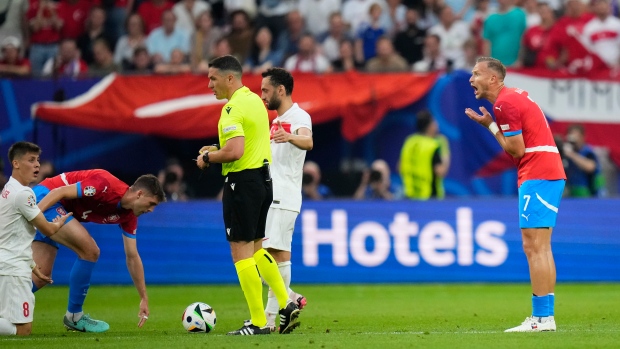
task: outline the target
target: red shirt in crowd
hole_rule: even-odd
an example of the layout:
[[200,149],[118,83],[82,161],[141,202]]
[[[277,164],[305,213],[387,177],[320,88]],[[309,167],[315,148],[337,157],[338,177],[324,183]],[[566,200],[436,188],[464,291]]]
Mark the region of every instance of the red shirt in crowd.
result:
[[[43,12],[43,24],[39,30],[35,31],[31,31],[30,42],[34,44],[54,44],[59,42],[61,37],[60,30],[58,30],[53,26],[52,22],[53,12],[49,9],[45,9]],[[36,18],[39,9],[40,3],[38,0],[34,0],[36,1],[31,1],[29,8],[26,14],[26,17],[28,21]]]
[[552,27],[548,28],[545,28],[539,25],[528,28],[523,36],[522,44],[527,50],[536,54],[536,58],[531,67],[542,68],[546,67],[545,61],[546,53],[543,49],[548,39]]
[[75,39],[85,31],[85,22],[89,14],[90,9],[95,5],[89,0],[79,0],[74,3],[68,0],[63,0],[58,5],[58,10],[57,8],[58,15],[64,22],[61,32],[61,36],[64,38],[70,38]]
[[146,34],[150,33],[154,29],[161,26],[161,18],[164,11],[172,9],[173,5],[174,4],[167,0],[161,5],[157,6],[150,1],[146,1],[140,4],[137,11],[145,22],[146,30]]

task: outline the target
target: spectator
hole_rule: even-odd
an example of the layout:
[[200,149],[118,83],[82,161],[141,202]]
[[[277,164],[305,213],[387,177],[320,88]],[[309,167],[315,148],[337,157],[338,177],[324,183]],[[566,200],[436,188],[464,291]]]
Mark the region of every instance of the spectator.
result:
[[161,183],[167,198],[171,201],[187,201],[188,197],[186,191],[187,186],[184,180],[184,170],[178,159],[170,159],[167,163],[166,167],[159,172],[158,177],[159,182]]
[[405,140],[401,151],[399,168],[404,188],[404,193],[407,198],[413,199],[424,200],[432,198],[436,198],[440,199],[444,197],[443,179],[448,172],[450,160],[449,147],[445,138],[439,135],[439,130],[438,125],[429,111],[422,111],[417,114],[416,128],[416,132]]
[[127,68],[126,73],[133,74],[138,74],[147,75],[153,73],[153,65],[150,57],[146,48],[144,47],[137,47],[134,51],[132,61]]
[[323,184],[321,184],[321,171],[317,163],[310,161],[306,161],[303,166],[302,185],[302,195],[303,199],[312,200],[321,200],[332,196],[332,192],[330,188]]
[[5,17],[4,21],[0,21],[0,43],[7,37],[15,37],[22,42],[24,46],[21,53],[25,52],[24,48],[28,47],[28,32],[25,20],[29,5],[29,0],[12,0],[10,1],[2,1],[0,5],[0,13],[4,13]]
[[173,12],[169,10],[165,10],[162,15],[162,26],[152,31],[148,36],[146,42],[148,52],[152,55],[153,63],[155,64],[169,62],[171,53],[175,49],[179,49],[185,54],[189,54],[189,36],[183,31],[175,27],[176,18]]
[[538,2],[538,0],[520,0],[521,5],[517,5],[525,10],[526,18],[526,28],[530,28],[534,26],[540,25],[541,21],[540,14],[538,10],[538,3],[544,3],[549,4],[545,2]]
[[342,9],[342,18],[349,28],[349,34],[356,37],[359,32],[360,27],[363,22],[370,22],[369,13],[370,7],[375,3],[380,5],[383,10],[387,7],[384,0],[348,0],[344,2]]
[[81,54],[81,58],[88,64],[92,64],[94,61],[94,54],[93,50],[95,41],[99,39],[105,39],[113,48],[115,44],[114,38],[105,31],[106,14],[103,8],[97,6],[92,8],[86,21],[85,32],[77,38],[76,42]]
[[587,22],[584,28],[582,37],[584,41],[584,45],[592,52],[597,55],[606,63],[607,67],[611,69],[617,74],[620,70],[620,20],[612,15],[610,0],[593,0],[593,12],[596,17]]
[[96,40],[93,44],[93,49],[94,61],[90,66],[89,64],[88,72],[90,76],[102,77],[114,72],[121,72],[121,66],[115,63],[112,51],[109,43],[105,39],[101,38]]
[[273,37],[268,27],[264,26],[257,31],[254,39],[254,43],[249,56],[244,66],[244,71],[253,73],[257,75],[272,67],[277,67],[281,65],[282,61],[282,53],[279,51],[273,51],[272,44]]
[[537,5],[541,20],[541,24],[527,29],[523,37],[519,61],[517,64],[518,67],[546,68],[545,57],[542,51],[549,37],[549,35],[556,21],[555,14],[553,10],[548,3],[541,2]]
[[102,2],[107,13],[106,17],[105,30],[113,39],[116,43],[123,35],[127,34],[127,28],[126,24],[128,16],[133,13],[134,4],[135,0],[105,0]]
[[252,27],[251,21],[247,13],[242,10],[238,10],[230,14],[231,30],[227,37],[233,54],[238,57],[240,62],[245,62],[249,54],[254,34],[254,31]]
[[326,73],[333,71],[330,63],[325,56],[317,52],[315,40],[311,34],[304,34],[300,39],[298,53],[290,57],[286,60],[284,65],[286,69],[292,72]]
[[418,26],[420,29],[427,30],[438,23],[440,22],[436,14],[437,9],[441,7],[439,1],[433,0],[423,0],[418,3],[416,7],[415,7],[419,14],[419,18]]
[[441,40],[439,36],[434,34],[430,34],[425,39],[423,54],[423,59],[417,62],[413,66],[413,70],[416,72],[429,72],[449,70],[451,68],[448,63],[441,50],[440,44]]
[[363,172],[361,181],[359,186],[352,197],[357,200],[370,199],[390,200],[395,199],[396,189],[391,186],[391,176],[389,166],[383,159],[376,159],[371,165],[370,169]]
[[396,35],[394,39],[394,47],[397,52],[406,59],[409,64],[413,64],[418,61],[422,60],[424,43],[426,35],[426,31],[419,28],[417,24],[418,18],[418,14],[417,10],[411,8],[407,10],[406,15],[407,28]]
[[287,16],[287,26],[285,31],[280,33],[277,40],[276,49],[283,52],[283,58],[285,59],[297,53],[300,39],[305,32],[305,26],[303,18],[298,10],[292,10]]
[[345,24],[343,21],[342,16],[338,11],[330,15],[329,20],[329,28],[327,33],[318,40],[321,44],[322,52],[330,61],[334,62],[340,58],[340,47],[342,41],[347,41],[353,39],[348,34]]
[[499,60],[506,66],[511,66],[517,62],[523,33],[526,27],[526,14],[522,9],[514,6],[514,0],[498,0],[499,6],[498,13],[493,14],[488,17],[484,24],[483,37],[486,41],[483,51],[483,56],[490,56]]
[[125,25],[127,34],[123,36],[118,40],[114,53],[114,59],[115,63],[120,65],[126,69],[132,61],[135,48],[144,46],[146,41],[145,29],[145,25],[140,15],[135,13],[128,16]]
[[377,56],[367,61],[365,67],[367,72],[378,73],[410,71],[410,68],[407,62],[404,58],[394,51],[393,45],[390,39],[387,36],[379,38],[376,44]]
[[489,6],[489,0],[475,0],[475,11],[472,19],[470,22],[470,30],[471,34],[475,39],[477,43],[477,49],[478,55],[483,55],[485,43],[483,37],[483,29],[484,23],[488,17],[491,13]]
[[181,29],[190,35],[192,35],[196,29],[196,22],[198,18],[203,12],[212,10],[210,4],[202,0],[181,0],[173,6],[173,12],[177,18],[176,27]]
[[385,29],[387,34],[390,38],[394,38],[396,34],[406,29],[407,29],[407,22],[406,17],[407,7],[401,3],[401,0],[387,0],[387,9],[383,12],[380,20],[381,26]]
[[350,40],[342,40],[340,43],[339,53],[340,57],[334,61],[332,61],[332,66],[335,72],[347,72],[351,71],[360,70],[364,68],[364,63],[356,60],[354,52],[354,43]]
[[470,30],[468,25],[464,22],[457,19],[451,7],[446,5],[445,5],[439,9],[439,23],[429,29],[428,33],[440,36],[441,50],[444,56],[448,61],[448,65],[451,66],[455,62],[459,60],[463,60],[463,46],[464,44],[470,36]]
[[61,37],[66,38],[77,39],[84,33],[86,21],[93,6],[92,1],[86,0],[63,0],[58,3],[57,13],[59,17],[63,22],[63,26],[61,32]]
[[562,146],[563,156],[566,161],[567,188],[570,196],[577,197],[595,197],[599,195],[599,191],[603,186],[602,179],[599,162],[593,150],[585,141],[585,131],[582,125],[572,125],[567,129],[566,140]]
[[383,11],[381,7],[378,3],[375,3],[370,6],[368,15],[370,19],[367,23],[363,21],[356,36],[355,47],[356,60],[366,62],[377,55],[376,48],[378,39],[386,33],[386,30],[380,26],[380,19],[382,11]]
[[160,74],[174,74],[187,73],[191,72],[191,68],[190,64],[185,62],[185,54],[179,49],[174,49],[171,54],[170,62],[166,63],[158,63],[155,67],[154,72]]
[[56,9],[56,3],[50,0],[41,0],[32,3],[27,13],[27,17],[30,30],[30,43],[29,58],[31,63],[33,75],[39,76],[46,61],[55,57],[58,51],[58,45],[61,37],[60,34],[63,24],[62,20],[58,16]]
[[51,161],[47,160],[42,160],[40,163],[39,172],[35,181],[33,184],[34,185],[38,184],[44,180],[48,178],[55,177],[56,173],[55,167]]
[[146,27],[146,33],[147,35],[157,28],[163,25],[162,21],[164,12],[173,9],[173,3],[168,0],[144,0],[139,6],[137,12],[143,19],[145,23]]
[[341,0],[299,0],[298,10],[305,23],[312,23],[306,28],[317,40],[328,31],[331,21],[331,15],[340,11],[342,4]]
[[[233,13],[234,11],[241,10],[245,11],[252,20],[256,19],[257,13],[257,1],[253,0],[223,0],[224,13]],[[218,3],[218,0],[213,0],[215,1],[211,1],[214,5]],[[217,18],[214,11],[213,15]],[[220,18],[224,18],[223,14]]]
[[83,75],[87,72],[88,68],[87,64],[80,58],[80,53],[77,47],[75,40],[71,39],[63,39],[58,50],[58,56],[48,59],[43,68],[42,71],[43,76],[64,77],[72,77],[74,78]]
[[261,0],[258,10],[258,15],[256,19],[256,27],[268,26],[271,31],[275,36],[276,40],[274,41],[278,42],[287,30],[291,30],[288,17],[291,12],[297,12],[297,16],[301,17],[296,9],[298,2],[289,0]]
[[214,58],[228,55],[232,55],[232,50],[228,40],[225,36],[215,41],[216,42],[214,47],[213,56]]
[[463,55],[460,60],[455,61],[452,68],[454,69],[463,70],[470,72],[472,71],[476,63],[479,56],[478,52],[478,48],[476,40],[472,36],[463,44]]
[[198,17],[196,21],[196,31],[192,34],[190,42],[191,49],[190,62],[193,69],[196,70],[200,64],[207,64],[212,59],[216,57],[214,54],[214,47],[217,40],[223,36],[222,30],[214,25],[213,19],[210,11],[203,11]]
[[22,77],[30,75],[31,71],[31,68],[29,60],[21,57],[20,52],[20,48],[21,44],[19,39],[17,37],[9,36],[4,38],[1,42],[0,71],[0,77]]

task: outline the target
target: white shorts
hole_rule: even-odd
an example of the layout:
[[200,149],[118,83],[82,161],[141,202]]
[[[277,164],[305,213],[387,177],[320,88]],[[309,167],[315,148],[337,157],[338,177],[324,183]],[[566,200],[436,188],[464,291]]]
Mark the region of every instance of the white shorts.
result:
[[9,321],[14,324],[23,324],[32,322],[35,303],[35,298],[32,292],[32,280],[29,278],[13,276],[0,275],[0,317]]
[[271,248],[284,251],[291,251],[293,233],[296,219],[298,215],[298,212],[276,208],[271,208],[270,206],[267,216],[265,234],[265,238],[262,244],[264,248]]

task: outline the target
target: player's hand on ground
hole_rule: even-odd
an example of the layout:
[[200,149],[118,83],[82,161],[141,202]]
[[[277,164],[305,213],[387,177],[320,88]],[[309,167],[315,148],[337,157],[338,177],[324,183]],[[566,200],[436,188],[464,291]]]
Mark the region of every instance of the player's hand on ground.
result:
[[277,121],[278,128],[277,129],[273,134],[272,139],[277,143],[288,143],[292,135],[284,130],[280,121]]
[[478,109],[482,112],[482,116],[470,108],[466,108],[465,110],[465,114],[472,120],[482,125],[483,126],[488,128],[489,125],[494,121],[492,117],[485,107],[481,107]]
[[38,266],[35,266],[35,267],[32,271],[34,275],[45,282],[52,285],[53,281],[51,278],[51,277],[44,275],[40,270]]
[[138,315],[139,319],[138,326],[140,328],[145,324],[148,319],[149,314],[148,303],[147,301],[143,299],[140,303],[140,310]]

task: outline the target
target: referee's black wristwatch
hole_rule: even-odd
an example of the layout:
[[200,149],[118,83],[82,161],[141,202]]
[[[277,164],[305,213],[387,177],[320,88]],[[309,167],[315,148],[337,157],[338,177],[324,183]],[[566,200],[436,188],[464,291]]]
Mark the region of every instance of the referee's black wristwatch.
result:
[[210,165],[209,157],[208,154],[209,156],[209,151],[205,151],[205,152],[202,156],[203,162],[208,165]]

